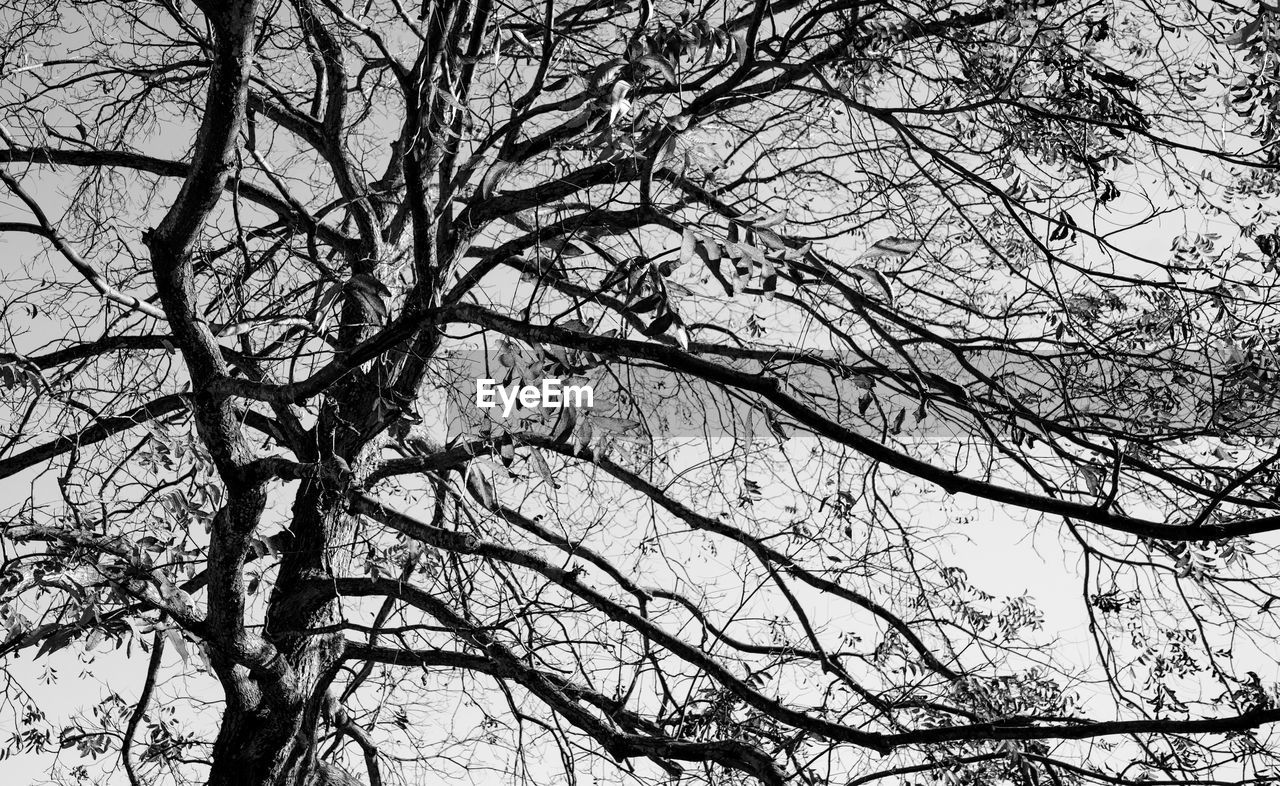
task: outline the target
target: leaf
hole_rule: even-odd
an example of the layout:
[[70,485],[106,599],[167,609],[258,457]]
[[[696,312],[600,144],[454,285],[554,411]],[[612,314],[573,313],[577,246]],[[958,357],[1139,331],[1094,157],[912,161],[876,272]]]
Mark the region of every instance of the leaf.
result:
[[702,254],[707,261],[719,269],[719,261],[722,255],[722,249],[720,245],[716,240],[709,238],[701,238],[701,244]]
[[782,224],[787,219],[787,211],[784,209],[753,223],[753,226],[757,229],[768,229]]
[[328,320],[327,315],[330,309],[343,291],[343,286],[341,282],[333,281],[317,300],[309,315],[309,320],[313,326],[322,331],[327,326]]
[[671,326],[674,322],[675,318],[674,312],[668,311],[658,316],[646,329],[640,331],[645,335],[651,337],[665,333]]
[[91,652],[95,651],[99,645],[105,640],[105,634],[101,628],[94,628],[89,634],[86,640],[85,647],[86,651]]
[[534,51],[534,48],[526,36],[518,30],[510,30],[510,39],[516,41],[519,45],[523,47],[528,51]]
[[896,435],[900,433],[902,429],[906,414],[906,409],[902,408],[898,412],[890,429],[890,433]]
[[778,234],[768,229],[757,228],[755,233],[757,238],[766,246],[775,251],[785,251],[788,247],[782,237]]
[[539,450],[535,448],[530,450],[529,459],[533,464],[535,469],[539,475],[547,484],[553,488],[559,488],[559,486],[555,481],[550,467],[545,458]]
[[572,79],[571,75],[566,74],[553,79],[543,84],[542,91],[549,93],[559,91],[568,85]]
[[637,257],[631,261],[632,266],[626,273],[627,283],[624,291],[633,297],[638,297],[643,294],[649,281],[650,273],[646,257]]
[[553,254],[566,258],[572,258],[581,256],[587,253],[585,249],[565,238],[556,238],[538,244],[541,249]]
[[624,433],[640,429],[641,424],[634,420],[611,417],[592,414],[589,419],[590,425],[595,428],[618,433]]
[[190,655],[186,642],[180,632],[172,628],[165,630],[165,638],[170,642],[181,658],[184,664],[188,662]]
[[593,432],[589,418],[584,418],[574,423],[571,435],[571,446],[575,453],[581,453],[583,449],[591,444]]
[[672,64],[664,57],[654,54],[648,54],[637,59],[637,64],[644,65],[652,70],[660,72],[668,83],[675,84],[678,80],[677,74]]
[[683,350],[688,351],[690,344],[689,334],[687,328],[682,324],[676,324],[671,331],[671,335],[677,345]]
[[513,345],[510,341],[503,340],[499,345],[499,351],[497,355],[497,360],[499,364],[506,368],[515,368],[519,352],[518,348]]
[[631,102],[625,97],[632,86],[627,80],[617,80],[612,87],[609,99],[609,125],[615,124],[618,118],[626,115],[631,110]]
[[1095,496],[1102,497],[1104,488],[1103,483],[1103,471],[1099,468],[1091,466],[1084,466],[1079,471],[1082,478],[1088,491]]
[[478,189],[478,193],[482,199],[488,199],[493,196],[501,180],[514,165],[514,162],[500,160],[496,160],[489,168],[482,179]]
[[764,295],[767,300],[773,300],[775,296],[777,288],[778,277],[776,272],[765,277],[762,282],[762,288],[764,291]]
[[628,306],[628,310],[635,314],[640,314],[647,313],[656,309],[664,302],[663,297],[659,293],[654,293],[639,300]]
[[922,247],[922,242],[896,236],[889,236],[875,243],[863,254],[863,258],[878,257],[907,257],[917,252]]
[[751,265],[763,267],[765,263],[765,255],[763,251],[748,243],[740,243],[735,246],[739,259],[747,263],[746,265],[745,272],[749,273]]
[[1069,213],[1060,210],[1057,219],[1057,225],[1051,233],[1049,237],[1051,241],[1065,240],[1074,236],[1076,223]]
[[1226,38],[1224,42],[1231,46],[1241,48],[1247,46],[1250,41],[1255,37],[1261,28],[1263,21],[1261,17],[1257,17]]
[[553,345],[541,346],[545,356],[549,356],[553,361],[546,365],[546,369],[570,369],[574,365],[571,361],[567,350],[563,347]]
[[617,57],[606,62],[597,67],[590,78],[590,89],[594,92],[601,92],[603,87],[618,77],[626,63],[623,58]]
[[364,273],[360,273],[351,277],[346,286],[348,291],[357,292],[365,292],[377,295],[383,298],[389,298],[391,293],[387,286],[375,277],[369,274]]
[[682,239],[682,243],[679,256],[679,264],[683,265],[691,263],[697,251],[698,241],[697,237],[690,228],[686,227],[683,232]]
[[576,318],[571,318],[557,324],[562,329],[578,333],[591,334],[591,327],[581,320]]
[[491,479],[486,475],[476,462],[470,462],[465,472],[465,480],[467,488],[478,501],[487,509],[493,509],[496,505],[496,490]]
[[26,385],[38,390],[43,388],[45,382],[41,370],[25,356],[14,354],[4,356],[13,359],[0,361],[0,389]]
[[764,297],[768,300],[774,299],[777,287],[778,277],[776,265],[773,260],[766,257],[761,273],[761,287],[764,292]]
[[758,249],[746,243],[730,242],[724,246],[725,254],[734,261],[734,273],[729,283],[731,287],[730,295],[736,295],[746,287],[751,275],[753,266],[764,267],[766,260],[765,255]]
[[890,281],[884,274],[877,270],[858,265],[854,265],[852,269],[855,274],[864,282],[874,284],[881,290],[884,296],[886,304],[892,306],[895,301],[895,296]]
[[731,33],[731,45],[736,62],[736,65],[740,68],[745,65],[748,55],[746,38],[740,33]]
[[702,238],[697,249],[699,255],[704,261],[716,279],[722,282],[726,289],[726,294],[732,295],[732,288],[728,282],[724,280],[720,262],[724,250],[718,241],[710,238]]
[[672,134],[665,141],[655,160],[660,166],[667,166],[673,157],[679,159],[674,162],[674,167],[669,167],[676,177],[682,177],[687,170],[689,161],[688,156],[680,154],[680,140],[678,135]]

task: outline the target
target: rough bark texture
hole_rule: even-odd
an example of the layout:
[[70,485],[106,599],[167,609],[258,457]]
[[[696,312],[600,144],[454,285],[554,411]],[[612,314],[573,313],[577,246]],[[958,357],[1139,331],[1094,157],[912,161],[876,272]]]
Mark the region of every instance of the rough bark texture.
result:
[[[270,786],[341,783],[337,771],[317,765],[317,740],[324,695],[341,655],[340,635],[296,636],[279,629],[288,626],[307,628],[332,622],[332,603],[303,609],[289,598],[290,577],[320,578],[331,574],[321,559],[332,536],[344,526],[345,513],[329,504],[322,481],[303,482],[294,509],[295,550],[288,552],[281,567],[282,579],[272,600],[272,617],[261,641],[244,632],[245,594],[243,570],[265,502],[263,482],[250,471],[251,454],[230,401],[200,389],[193,402],[196,422],[228,489],[228,500],[211,533],[208,625],[214,638],[233,637],[212,659],[227,697],[207,783],[218,786]],[[229,374],[214,337],[198,311],[192,259],[202,225],[224,192],[244,122],[253,60],[256,3],[200,4],[213,28],[213,59],[204,117],[194,145],[190,171],[177,198],[161,224],[147,238],[159,292],[174,335],[193,378],[216,379]]]

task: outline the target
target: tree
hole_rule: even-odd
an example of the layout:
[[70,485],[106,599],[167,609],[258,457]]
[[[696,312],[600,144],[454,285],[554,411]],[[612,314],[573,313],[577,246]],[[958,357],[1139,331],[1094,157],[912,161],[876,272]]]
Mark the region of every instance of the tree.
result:
[[[6,675],[10,755],[70,748],[137,783],[384,784],[425,771],[484,779],[811,783],[999,783],[1274,782],[1276,557],[1272,544],[1280,519],[1275,431],[1276,117],[1280,15],[1223,3],[959,2],[900,4],[802,0],[746,3],[556,2],[347,3],[321,0],[112,3],[21,3],[3,12],[2,230],[12,254],[3,283],[3,594],[3,658],[98,658],[146,671],[138,702],[113,693],[72,724],[55,729],[34,688]],[[1013,545],[1035,533],[1073,575],[1088,653],[1050,632],[1033,597],[988,593],[1001,561],[963,565],[954,548],[985,525]],[[486,420],[471,396],[480,361],[503,383],[569,379],[595,389],[592,407],[529,408]]]

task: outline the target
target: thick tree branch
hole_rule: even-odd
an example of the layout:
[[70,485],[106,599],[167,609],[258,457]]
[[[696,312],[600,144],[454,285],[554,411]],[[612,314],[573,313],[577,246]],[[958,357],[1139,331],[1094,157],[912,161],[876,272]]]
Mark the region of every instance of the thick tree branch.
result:
[[4,478],[69,451],[91,445],[144,423],[184,409],[188,404],[188,394],[169,394],[121,414],[99,419],[92,425],[74,434],[60,437],[4,459],[0,459],[0,478]]
[[543,342],[604,355],[656,361],[676,372],[689,374],[703,380],[757,395],[821,436],[856,449],[873,460],[932,483],[951,494],[964,493],[992,501],[1088,523],[1142,537],[1183,542],[1246,536],[1280,529],[1280,515],[1191,527],[1174,525],[1112,513],[1108,508],[1050,497],[971,478],[905,454],[835,422],[785,392],[781,380],[723,366],[671,346],[649,342],[604,337],[521,321],[474,305],[460,304],[448,308],[444,317],[452,321],[476,324],[525,341]]
[[[183,162],[167,160],[128,151],[78,150],[43,147],[9,148],[0,149],[0,163],[26,163],[36,165],[56,165],[61,164],[91,168],[123,168],[171,178],[186,178],[190,171],[190,166]],[[262,186],[229,177],[223,188],[233,188],[243,197],[270,210],[288,223],[314,227],[316,234],[326,242],[340,248],[352,247],[357,241],[331,226],[299,215],[289,203]]]

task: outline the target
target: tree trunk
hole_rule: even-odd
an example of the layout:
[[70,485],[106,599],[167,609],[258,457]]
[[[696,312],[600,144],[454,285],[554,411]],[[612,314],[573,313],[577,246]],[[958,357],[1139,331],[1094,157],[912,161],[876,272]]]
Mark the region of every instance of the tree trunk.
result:
[[213,764],[208,782],[210,786],[299,786],[318,783],[313,774],[317,771],[315,743],[318,721],[317,713],[307,711],[306,703],[261,701],[256,707],[247,707],[229,701],[224,712],[221,729],[213,750]]
[[340,633],[304,635],[303,631],[332,625],[339,621],[338,602],[311,603],[302,587],[307,580],[346,574],[351,560],[351,549],[344,546],[352,536],[352,520],[334,486],[344,478],[328,472],[322,477],[303,482],[295,498],[291,530],[293,538],[282,550],[279,576],[270,600],[264,634],[289,663],[290,678],[284,684],[264,685],[241,666],[216,664],[228,698],[213,753],[213,762],[208,782],[210,786],[335,786],[360,783],[339,768],[318,762],[318,741],[335,708],[326,704],[326,695],[343,655],[344,636]]

